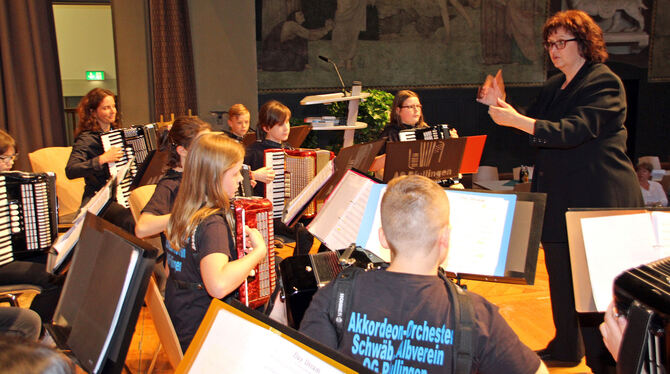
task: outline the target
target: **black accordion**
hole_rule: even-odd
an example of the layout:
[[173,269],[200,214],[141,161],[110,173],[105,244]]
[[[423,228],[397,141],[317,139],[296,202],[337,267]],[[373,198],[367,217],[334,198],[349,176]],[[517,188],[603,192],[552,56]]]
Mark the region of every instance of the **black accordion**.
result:
[[0,177],[0,265],[15,261],[32,257],[48,250],[57,237],[58,231],[58,221],[57,202],[55,182],[56,176],[52,173],[1,172]]
[[[329,251],[312,254],[293,256],[287,258],[279,263],[279,268],[283,287],[288,325],[298,330],[301,321],[316,291],[331,281],[342,271],[345,266],[354,266],[362,268],[378,267],[383,264],[383,260],[371,252],[357,247],[355,249],[351,247],[347,250]],[[351,252],[345,255],[345,251]]]
[[134,159],[129,167],[129,171],[121,182],[119,181],[116,193],[116,198],[117,202],[127,208],[129,207],[128,198],[132,189],[137,186],[158,146],[157,124],[149,124],[139,126],[117,129],[104,133],[101,136],[104,152],[115,146],[124,149],[124,155],[119,161],[107,163],[112,178],[116,175],[119,169],[127,165],[134,155]]
[[617,365],[617,373],[667,373],[667,363],[669,350],[668,337],[668,323],[670,316],[670,256],[663,259],[625,271],[614,280],[614,295],[617,311],[626,316],[628,323],[622,339]]
[[446,123],[434,126],[402,130],[399,133],[399,140],[402,141],[430,140],[442,139],[446,139],[450,138],[449,127]]

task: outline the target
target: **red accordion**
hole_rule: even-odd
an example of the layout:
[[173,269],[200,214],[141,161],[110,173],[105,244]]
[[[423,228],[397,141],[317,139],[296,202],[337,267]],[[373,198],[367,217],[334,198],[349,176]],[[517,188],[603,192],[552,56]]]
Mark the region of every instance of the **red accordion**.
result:
[[[265,166],[271,166],[275,172],[275,179],[270,183],[266,184],[265,197],[273,203],[273,218],[281,218],[286,204],[299,194],[328,162],[328,161],[335,157],[333,153],[327,150],[298,149],[294,150],[280,149],[267,149],[265,152],[264,162]],[[309,218],[314,216],[316,212],[316,202],[312,202],[308,207],[304,216]]]
[[245,225],[258,230],[264,238],[267,249],[267,255],[255,268],[252,273],[239,288],[239,300],[250,308],[256,308],[266,303],[270,298],[276,286],[275,256],[274,245],[274,232],[272,212],[272,205],[268,199],[256,197],[249,198],[234,198],[231,202],[235,223],[235,240],[238,259],[246,255],[246,237],[244,233]]

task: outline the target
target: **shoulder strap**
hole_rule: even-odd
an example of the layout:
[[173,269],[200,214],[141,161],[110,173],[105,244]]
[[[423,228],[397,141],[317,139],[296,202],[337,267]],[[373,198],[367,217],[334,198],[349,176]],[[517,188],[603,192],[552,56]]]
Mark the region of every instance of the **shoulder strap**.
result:
[[343,334],[345,321],[349,313],[351,306],[351,301],[353,296],[352,291],[355,278],[358,273],[364,270],[354,266],[351,266],[343,269],[333,281],[333,286],[335,290],[335,302],[331,301],[329,311],[329,318],[335,327],[339,347]]
[[441,268],[439,268],[438,275],[444,282],[452,304],[452,308],[454,316],[454,334],[452,368],[453,373],[470,373],[475,351],[475,341],[474,310],[469,296],[465,291],[448,279]]

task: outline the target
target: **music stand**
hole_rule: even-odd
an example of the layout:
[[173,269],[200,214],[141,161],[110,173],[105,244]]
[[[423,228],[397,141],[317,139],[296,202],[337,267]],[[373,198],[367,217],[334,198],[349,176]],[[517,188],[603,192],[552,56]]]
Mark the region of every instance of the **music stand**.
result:
[[112,224],[92,214],[87,213],[81,235],[52,323],[44,325],[60,349],[71,350],[77,363],[88,372],[120,373],[125,363],[125,359],[156,257],[157,250],[147,243],[129,234]]
[[422,175],[437,181],[458,176],[466,146],[467,138],[451,138],[449,139],[423,140],[404,142],[389,142],[386,146],[386,158],[383,181],[387,183],[395,177],[403,175]]
[[[446,269],[452,271],[455,278],[523,284],[534,284],[534,279],[547,194],[509,191],[500,192],[446,189],[445,193],[451,198],[452,239],[450,251],[458,256],[448,261]],[[363,174],[349,171],[328,198],[322,210],[308,226],[308,230],[331,249],[344,248],[353,242],[377,255],[386,261],[390,261],[390,252],[382,247],[376,235],[380,226],[380,203],[386,186]],[[481,238],[471,233],[481,226],[490,224],[488,236]],[[494,259],[486,264],[479,264],[478,258]],[[456,248],[461,248],[461,252],[456,252]]]
[[[269,318],[258,311],[247,308],[235,299],[229,305],[217,299],[213,299],[207,312],[181,363],[175,373],[221,373],[221,363],[225,362],[226,372],[265,372],[269,366],[276,373],[316,372],[371,373],[369,369],[350,358],[292,329]],[[262,352],[263,357],[259,360],[257,352]],[[219,350],[224,345],[231,349]],[[253,346],[253,350],[244,349]]]
[[[348,170],[354,169],[361,170],[368,170],[374,160],[376,155],[385,143],[384,139],[374,142],[364,143],[342,148],[334,160],[334,170],[329,177],[327,181],[317,188],[308,199],[300,202],[304,206],[298,207],[299,213],[294,215],[287,220],[283,219],[284,223],[291,227],[295,225],[304,214],[308,206],[313,200],[322,201],[326,199]],[[285,211],[289,211],[293,208],[289,205],[299,202],[295,198],[287,206]],[[312,182],[318,182],[319,174]],[[310,184],[306,188],[310,188]]]
[[302,144],[312,129],[312,126],[308,125],[302,125],[296,126],[290,128],[289,136],[287,141],[291,146],[295,148],[299,148]]
[[[587,253],[582,220],[591,219],[611,220],[617,216],[647,214],[655,211],[668,212],[670,208],[569,208],[566,214],[566,222],[576,311],[581,313],[598,312],[604,312],[609,301],[598,295],[611,294],[613,276],[609,279],[592,276],[602,272],[595,269],[598,273],[593,273],[589,265],[589,255],[592,259],[600,256],[601,260],[597,265],[611,271],[615,271],[620,264],[613,264],[601,265],[601,261],[605,263],[610,259],[619,259],[624,258],[620,250],[637,258],[642,256],[645,251],[642,244],[647,238],[644,232],[613,230],[609,226],[605,235],[611,238],[621,234],[627,237],[635,237],[637,244],[636,252],[629,252],[628,247],[624,249],[616,248],[616,245],[603,248],[592,248],[591,252]],[[629,267],[639,265],[639,263],[630,262],[618,271],[622,271]],[[598,242],[602,240],[602,236],[597,236]],[[648,232],[653,233],[651,227]]]
[[242,143],[245,148],[252,144],[256,141],[257,137],[255,132],[247,132],[243,137]]
[[382,148],[386,142],[385,140],[377,140],[377,141],[360,144],[356,144],[348,147],[342,148],[335,159],[335,172],[333,176],[323,187],[316,198],[319,200],[325,200],[331,194],[333,190],[348,170],[354,169],[367,172],[374,161],[376,156]]

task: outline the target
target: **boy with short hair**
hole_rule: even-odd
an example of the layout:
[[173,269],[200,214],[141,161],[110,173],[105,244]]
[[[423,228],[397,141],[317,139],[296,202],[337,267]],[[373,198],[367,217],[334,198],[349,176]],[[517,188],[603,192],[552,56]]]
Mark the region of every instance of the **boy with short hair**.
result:
[[[438,276],[438,267],[447,257],[450,233],[449,218],[449,204],[446,194],[435,182],[421,176],[405,176],[391,180],[381,202],[381,227],[379,231],[380,243],[391,250],[391,264],[385,271],[360,272],[353,280],[350,307],[344,315],[342,336],[338,336],[334,321],[330,317],[331,304],[336,302],[336,280],[319,290],[313,299],[301,323],[300,331],[328,346],[349,355],[372,370],[380,372],[436,372],[451,373],[453,364],[454,334],[458,326],[454,326],[454,304],[451,300],[444,280]],[[474,312],[472,318],[474,325],[472,338],[475,342],[471,368],[471,372],[488,373],[546,373],[547,369],[536,354],[523,344],[498,312],[498,308],[477,294],[467,293]]]

